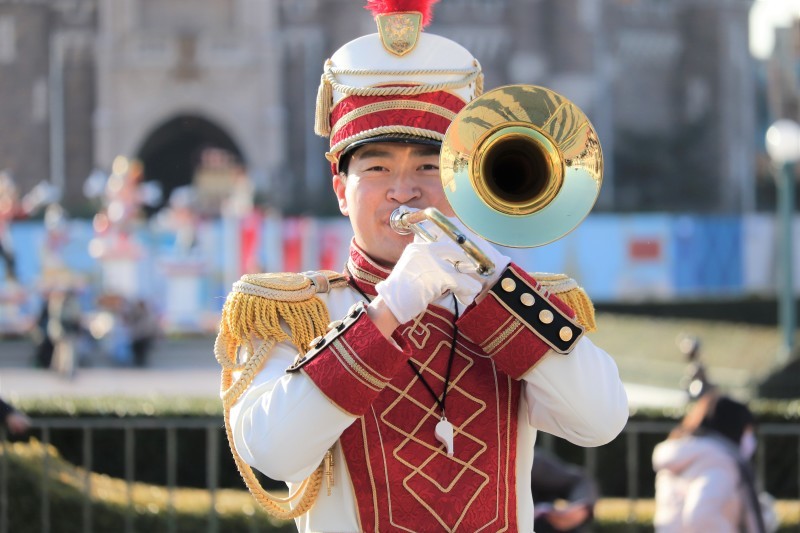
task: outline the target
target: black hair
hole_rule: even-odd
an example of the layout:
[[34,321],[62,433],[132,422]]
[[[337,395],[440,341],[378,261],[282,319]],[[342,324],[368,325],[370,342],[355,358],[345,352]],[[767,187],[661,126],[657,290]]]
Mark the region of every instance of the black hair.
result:
[[717,400],[702,420],[700,424],[700,428],[716,431],[738,445],[746,427],[754,424],[755,420],[753,414],[747,406],[726,396],[721,396]]

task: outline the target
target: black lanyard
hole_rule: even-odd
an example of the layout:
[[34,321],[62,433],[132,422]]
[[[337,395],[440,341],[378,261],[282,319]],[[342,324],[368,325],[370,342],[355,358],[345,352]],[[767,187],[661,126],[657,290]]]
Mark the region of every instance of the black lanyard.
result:
[[[445,379],[444,389],[440,400],[429,383],[426,381],[419,370],[409,358],[407,362],[417,376],[436,402],[441,410],[442,416],[445,419],[445,411],[446,399],[450,383],[450,378],[454,359],[458,333],[458,328],[456,323],[459,318],[458,302],[453,294],[454,309],[453,332]],[[345,270],[348,275],[348,282],[367,302],[371,302],[371,298],[355,283],[354,277],[346,265]]]

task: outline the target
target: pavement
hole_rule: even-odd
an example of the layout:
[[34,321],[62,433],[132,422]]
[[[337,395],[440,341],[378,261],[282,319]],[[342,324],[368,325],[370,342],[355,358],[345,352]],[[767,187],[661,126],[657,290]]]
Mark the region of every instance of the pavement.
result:
[[[33,348],[28,339],[0,340],[0,396],[13,401],[20,399],[47,396],[67,397],[110,396],[148,397],[163,396],[218,397],[220,369],[213,355],[214,336],[193,336],[189,337],[162,339],[156,344],[145,368],[118,367],[110,358],[100,354],[94,354],[85,366],[79,367],[72,379],[62,377],[52,370],[33,367],[31,355]],[[681,407],[687,398],[683,390],[638,383],[625,383],[631,408],[654,407]]]
[[86,396],[130,396],[134,397],[171,396],[217,397],[219,389],[220,368],[213,355],[214,336],[202,336],[159,340],[150,355],[147,366],[143,368],[120,367],[108,356],[96,352],[78,368],[71,380],[49,369],[34,368],[32,361],[33,345],[26,339],[0,340],[0,396],[11,399],[51,396],[75,397]]

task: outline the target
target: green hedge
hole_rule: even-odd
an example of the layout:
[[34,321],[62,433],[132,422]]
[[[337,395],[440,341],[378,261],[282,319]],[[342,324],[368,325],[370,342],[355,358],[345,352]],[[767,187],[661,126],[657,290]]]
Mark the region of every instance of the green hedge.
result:
[[[216,397],[168,397],[162,396],[140,397],[52,397],[44,396],[16,400],[16,406],[34,416],[108,417],[146,416],[157,417],[169,417],[222,416],[222,402]],[[760,422],[800,422],[800,399],[793,400],[755,400],[749,403]],[[647,408],[636,410],[631,413],[631,419],[650,420],[678,420],[683,414],[682,409],[670,408]]]
[[[83,397],[63,397],[41,396],[20,399],[15,401],[15,405],[32,416],[107,417],[151,416],[156,417],[173,417],[222,416],[222,401],[213,397],[180,397],[154,396],[140,397],[118,396]],[[757,400],[750,401],[750,405],[760,422],[791,423],[800,423],[800,400]],[[648,408],[631,411],[631,420],[672,420],[677,422],[683,414],[683,410],[672,407],[662,409]]]
[[[126,397],[45,398],[20,400],[16,405],[34,419],[44,417],[54,418],[107,419],[142,418],[183,418],[210,417],[218,419],[220,445],[218,459],[218,487],[242,489],[243,484],[233,462],[224,433],[221,401],[215,398],[147,397],[134,398]],[[177,431],[177,484],[189,487],[202,488],[206,487],[206,430],[182,428]],[[135,432],[135,480],[158,485],[166,485],[166,434],[164,430],[141,429]],[[94,429],[92,433],[94,454],[92,458],[92,467],[94,471],[116,477],[124,477],[124,432],[119,429]],[[83,435],[80,429],[51,429],[48,441],[54,445],[65,459],[75,464],[83,464]],[[42,432],[34,428],[30,435],[42,439]],[[271,488],[282,486],[267,480],[265,485]]]
[[[219,486],[226,489],[243,489],[243,484],[234,465],[223,434],[221,401],[216,398],[114,397],[93,398],[43,398],[18,402],[18,406],[34,417],[118,418],[137,417],[153,418],[172,417],[218,417],[221,443],[219,454]],[[798,498],[797,436],[777,437],[761,443],[767,462],[765,483],[770,493],[779,498]],[[608,497],[622,497],[628,493],[626,470],[627,442],[624,434],[596,451],[597,476],[602,494]],[[206,442],[203,430],[180,430],[178,437],[178,485],[203,489],[206,482],[205,464]],[[154,485],[165,485],[164,431],[137,431],[136,450],[136,480]],[[113,477],[123,477],[122,432],[118,430],[96,430],[93,435],[95,455],[92,460],[92,468],[97,472]],[[796,424],[800,421],[800,400],[785,401],[757,400],[751,404],[760,422]],[[639,445],[639,496],[645,500],[652,497],[654,476],[650,464],[651,448],[666,435],[643,435]],[[82,464],[81,434],[74,430],[52,430],[50,440],[65,459],[75,464]],[[603,519],[604,531],[649,531],[650,516],[629,525],[627,511]],[[677,423],[684,411],[678,409],[646,409],[631,413],[631,420],[645,421],[653,420]],[[566,460],[578,464],[583,464],[585,449],[555,438],[555,452]],[[270,489],[283,488],[282,484],[266,479],[262,482]],[[789,517],[789,523],[800,523],[800,512],[793,518]]]
[[[620,498],[604,498],[599,501],[595,510],[596,520],[594,530],[597,533],[653,533],[654,500],[650,499],[644,499],[634,502]],[[775,502],[775,509],[779,523],[776,533],[800,533],[800,500],[780,500]]]
[[42,397],[23,398],[14,402],[17,407],[31,416],[52,417],[79,417],[83,418],[114,417],[119,418],[135,416],[163,418],[172,417],[222,416],[223,412],[221,400],[213,397],[174,397],[158,396],[138,397],[120,396],[84,397]]
[[[8,470],[8,492],[9,530],[18,533],[41,532],[42,485],[45,457],[47,462],[48,494],[51,530],[61,533],[83,532],[85,499],[83,492],[87,472],[64,460],[52,446],[45,446],[34,440],[27,443],[7,444],[0,448],[2,465]],[[194,533],[207,530],[211,506],[210,494],[205,490],[181,488],[174,491],[171,507],[169,493],[164,487],[139,483],[132,484],[130,505],[128,499],[128,485],[122,480],[99,474],[90,473],[92,525],[94,531],[124,531],[128,521],[134,531],[169,531],[172,522],[177,533]],[[241,490],[220,490],[216,496],[216,511],[217,529],[225,533],[252,532],[295,532],[293,522],[275,520],[262,511],[248,492]],[[623,499],[602,499],[597,506],[595,529],[596,533],[652,533],[653,500],[642,500],[632,503]],[[778,533],[800,532],[800,501],[777,501],[777,510],[782,524]]]
[[[118,397],[92,398],[43,398],[19,402],[19,406],[35,418],[39,416],[88,418],[101,417],[105,418],[218,417],[220,445],[219,454],[218,487],[243,489],[242,482],[234,465],[224,437],[221,401],[215,397],[196,398],[150,397],[140,398]],[[778,498],[796,498],[800,490],[798,486],[798,438],[792,435],[771,437],[760,443],[761,452],[768,462],[763,482],[769,491]],[[177,434],[177,452],[178,461],[177,484],[189,487],[202,488],[206,486],[206,437],[203,429],[180,429]],[[625,434],[595,451],[598,481],[603,495],[621,498],[629,493],[626,458],[629,444]],[[135,480],[148,483],[166,485],[165,431],[161,430],[136,431]],[[123,434],[122,430],[94,430],[93,437],[95,455],[92,459],[92,467],[95,471],[117,477],[124,477]],[[800,420],[800,400],[778,401],[757,400],[751,403],[761,423],[797,424]],[[652,448],[666,436],[666,430],[661,434],[645,434],[640,437],[637,461],[639,466],[638,497],[653,497],[654,474],[650,465]],[[82,433],[78,430],[54,430],[50,433],[50,440],[67,460],[76,464],[83,464]],[[639,410],[631,413],[631,421],[665,421],[667,429],[677,423],[683,413],[680,408]],[[555,438],[554,451],[566,460],[583,465],[585,449]],[[281,484],[265,478],[264,485],[271,489],[282,488]],[[33,436],[42,437],[35,430]],[[542,435],[542,444],[548,435]]]
[[[47,478],[51,531],[61,533],[84,532],[84,509],[86,501],[83,492],[86,479],[86,472],[64,460],[52,446],[45,446],[33,440],[27,443],[19,442],[5,445],[2,449],[2,459],[8,470],[8,496],[9,530],[18,533],[38,532],[42,530],[42,493],[45,459],[47,466]],[[172,523],[177,533],[195,533],[206,530],[211,519],[211,499],[208,490],[177,488],[173,493],[171,508],[169,491],[164,487],[134,482],[131,487],[131,505],[128,500],[128,485],[122,480],[91,472],[89,476],[91,488],[91,524],[94,531],[125,531],[126,523],[130,523],[135,531],[170,531]],[[219,531],[235,533],[240,532],[296,532],[293,522],[276,521],[261,510],[248,492],[243,490],[219,490],[216,495],[216,518]]]

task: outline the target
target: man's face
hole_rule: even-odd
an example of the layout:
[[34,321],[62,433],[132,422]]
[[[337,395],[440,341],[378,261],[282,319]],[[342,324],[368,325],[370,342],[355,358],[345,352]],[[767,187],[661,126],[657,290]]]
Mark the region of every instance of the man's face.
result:
[[442,188],[439,171],[439,148],[418,144],[396,143],[373,143],[357,148],[349,160],[347,176],[342,173],[333,177],[333,184],[341,213],[349,217],[354,231],[355,241],[372,259],[384,266],[393,266],[398,260],[406,245],[413,240],[413,235],[399,235],[389,226],[389,216],[400,205],[421,209],[434,206],[448,216],[453,215]]

